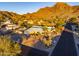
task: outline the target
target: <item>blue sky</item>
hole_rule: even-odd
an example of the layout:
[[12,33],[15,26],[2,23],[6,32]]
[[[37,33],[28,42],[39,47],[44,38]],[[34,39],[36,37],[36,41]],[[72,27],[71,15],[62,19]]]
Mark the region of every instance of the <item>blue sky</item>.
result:
[[[15,12],[19,14],[22,14],[34,12],[41,8],[49,6],[52,6],[56,3],[52,2],[0,2],[0,10],[10,11]],[[74,6],[75,5],[79,5],[79,2],[66,2],[69,4]]]

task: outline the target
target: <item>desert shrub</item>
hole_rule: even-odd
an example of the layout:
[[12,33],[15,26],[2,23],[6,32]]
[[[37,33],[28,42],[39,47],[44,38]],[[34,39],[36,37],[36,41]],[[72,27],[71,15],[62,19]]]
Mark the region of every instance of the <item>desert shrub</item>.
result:
[[3,56],[14,56],[20,54],[21,51],[20,46],[19,44],[11,40],[10,37],[6,36],[0,36],[0,55]]

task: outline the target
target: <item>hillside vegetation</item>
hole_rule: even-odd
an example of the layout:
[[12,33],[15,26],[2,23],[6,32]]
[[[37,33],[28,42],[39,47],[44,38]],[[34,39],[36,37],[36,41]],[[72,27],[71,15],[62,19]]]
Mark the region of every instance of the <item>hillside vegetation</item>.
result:
[[28,26],[28,24],[33,25],[40,25],[51,26],[55,26],[57,21],[58,23],[60,20],[61,24],[63,21],[69,21],[67,19],[72,17],[76,17],[79,16],[79,6],[71,6],[66,3],[60,2],[56,3],[54,6],[50,7],[40,8],[37,12],[24,14],[22,15],[20,15],[16,13],[5,11],[0,11],[0,21],[10,20],[14,23],[15,23],[19,24],[17,25]]

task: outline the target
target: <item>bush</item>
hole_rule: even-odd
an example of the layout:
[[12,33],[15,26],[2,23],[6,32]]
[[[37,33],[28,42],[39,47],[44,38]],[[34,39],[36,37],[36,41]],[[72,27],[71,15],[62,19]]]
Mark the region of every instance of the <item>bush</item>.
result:
[[16,43],[9,38],[11,37],[5,36],[0,36],[0,56],[14,56],[20,54],[21,50],[19,45],[20,44]]

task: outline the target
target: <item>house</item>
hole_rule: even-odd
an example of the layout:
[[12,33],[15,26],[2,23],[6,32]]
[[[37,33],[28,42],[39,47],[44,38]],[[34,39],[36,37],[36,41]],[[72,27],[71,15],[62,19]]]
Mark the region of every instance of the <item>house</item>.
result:
[[3,23],[4,24],[11,24],[11,22],[12,21],[8,20]]
[[43,30],[41,26],[34,26],[24,31],[24,34],[28,34],[39,33],[43,33]]
[[16,28],[15,33],[22,34],[23,34],[24,30],[26,30],[26,28],[24,27],[18,27],[20,28]]
[[18,26],[14,24],[8,24],[6,27],[7,30],[10,30],[18,28],[20,26]]
[[14,32],[19,34],[23,34],[23,32],[19,30],[15,30]]
[[55,27],[47,27],[47,30],[50,31],[55,29]]
[[[5,28],[6,30],[10,30],[18,28],[19,26],[18,27],[15,23],[14,25],[10,20],[8,20],[2,24],[2,27],[6,27]],[[4,26],[4,25],[5,25],[6,26]]]
[[[44,31],[42,27],[43,26],[32,26],[32,27],[24,31],[24,34],[29,34],[38,33],[42,34]],[[55,29],[55,27],[47,27],[47,30],[50,31]]]

